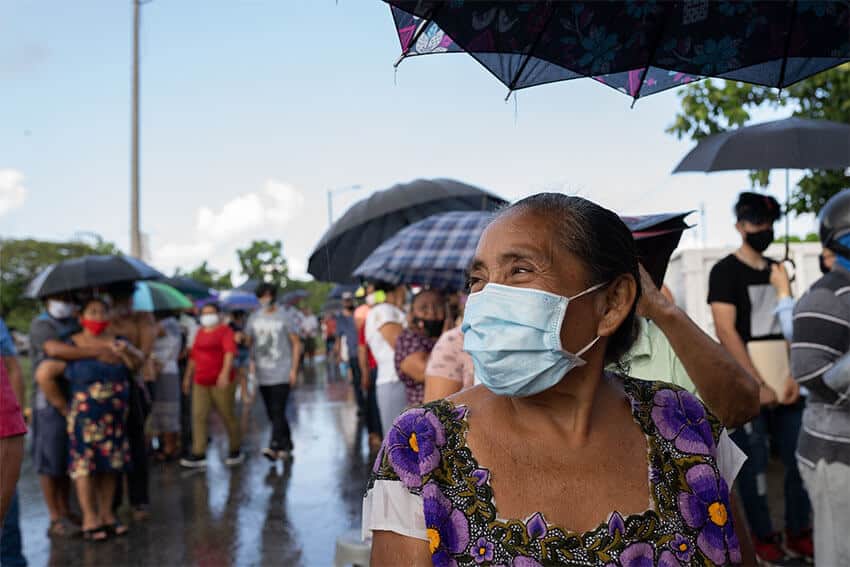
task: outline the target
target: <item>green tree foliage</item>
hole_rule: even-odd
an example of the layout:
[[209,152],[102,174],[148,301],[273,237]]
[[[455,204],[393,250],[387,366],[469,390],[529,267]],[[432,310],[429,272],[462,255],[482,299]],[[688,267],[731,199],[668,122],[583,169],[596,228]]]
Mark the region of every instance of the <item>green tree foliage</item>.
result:
[[183,271],[180,269],[175,270],[175,277],[180,276],[187,277],[203,284],[210,288],[222,290],[230,289],[232,286],[232,271],[220,272],[209,266],[205,259],[201,264],[189,271]]
[[[813,119],[823,119],[850,124],[850,64],[845,64],[836,68],[823,72],[782,90],[741,83],[718,80],[707,80],[692,84],[681,90],[681,108],[667,132],[682,138],[688,137],[696,141],[709,135],[735,128],[747,124],[751,118],[751,112],[758,107],[789,108],[794,116]],[[793,190],[790,207],[795,213],[818,212],[829,198],[842,189],[850,187],[850,176],[844,171],[809,170]],[[764,170],[750,173],[753,186],[768,186],[769,173]]]
[[0,239],[0,312],[9,326],[22,330],[28,329],[30,321],[38,312],[38,302],[22,297],[27,285],[42,269],[52,264],[72,258],[93,254],[114,254],[119,252],[115,246],[96,235],[87,235],[85,240],[75,240],[67,242],[56,242],[31,239]]
[[251,243],[249,247],[237,250],[237,255],[242,274],[248,278],[268,283],[272,283],[281,288],[286,286],[288,278],[288,268],[286,260],[283,255],[282,241],[270,241],[258,240]]
[[319,313],[326,302],[327,296],[335,284],[310,280],[303,280],[289,279],[285,287],[283,287],[279,297],[286,293],[302,289],[307,291],[309,295],[306,299],[299,303],[299,306],[309,306],[314,313]]

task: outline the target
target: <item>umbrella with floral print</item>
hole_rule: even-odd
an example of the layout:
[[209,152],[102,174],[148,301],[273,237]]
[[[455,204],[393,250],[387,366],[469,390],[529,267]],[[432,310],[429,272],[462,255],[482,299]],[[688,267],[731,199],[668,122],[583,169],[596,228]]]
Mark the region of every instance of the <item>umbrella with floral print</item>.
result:
[[403,53],[397,63],[409,56],[447,52],[467,52],[512,90],[587,76],[636,98],[709,76],[781,88],[850,60],[850,2],[829,0],[768,1],[729,1],[689,0],[675,1],[635,0],[599,2],[558,1],[510,2],[495,0],[384,0],[390,4]]

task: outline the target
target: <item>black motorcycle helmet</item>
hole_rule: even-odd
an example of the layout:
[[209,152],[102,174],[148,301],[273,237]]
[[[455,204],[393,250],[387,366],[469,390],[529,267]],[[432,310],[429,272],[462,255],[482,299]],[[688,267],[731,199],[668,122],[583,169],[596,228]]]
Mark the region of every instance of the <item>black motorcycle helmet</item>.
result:
[[820,239],[823,246],[846,258],[850,258],[850,248],[839,243],[840,239],[850,233],[850,189],[844,189],[829,199],[819,214],[820,224]]

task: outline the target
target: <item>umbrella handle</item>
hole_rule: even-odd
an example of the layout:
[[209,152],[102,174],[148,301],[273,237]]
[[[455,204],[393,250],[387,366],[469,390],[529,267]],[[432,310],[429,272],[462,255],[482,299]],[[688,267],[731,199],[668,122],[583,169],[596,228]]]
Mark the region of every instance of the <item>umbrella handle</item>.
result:
[[781,262],[785,268],[788,275],[789,281],[791,283],[795,282],[796,276],[796,265],[795,261],[786,254],[786,256]]

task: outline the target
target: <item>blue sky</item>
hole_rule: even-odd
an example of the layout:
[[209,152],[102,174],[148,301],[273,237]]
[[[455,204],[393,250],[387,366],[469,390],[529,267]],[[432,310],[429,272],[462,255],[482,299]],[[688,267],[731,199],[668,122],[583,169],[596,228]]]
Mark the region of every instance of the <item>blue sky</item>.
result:
[[[451,177],[492,190],[510,200],[545,189],[581,194],[624,214],[707,208],[706,242],[712,246],[736,242],[730,208],[737,190],[748,187],[747,173],[669,175],[692,145],[664,133],[679,106],[675,90],[642,99],[630,110],[630,99],[592,81],[581,80],[524,90],[506,104],[504,86],[464,54],[438,55],[405,60],[395,76],[392,65],[400,51],[387,5],[375,0],[155,0],[143,6],[142,59],[142,228],[148,236],[151,259],[160,269],[189,268],[206,259],[221,269],[235,266],[235,249],[257,238],[282,239],[293,273],[302,275],[311,249],[327,227],[326,189],[359,184],[364,189],[334,198],[336,216],[370,191],[419,177]],[[131,0],[96,0],[81,2],[10,0],[0,7],[0,236],[66,239],[78,232],[96,232],[124,248],[128,246],[130,122]],[[809,232],[814,220],[807,217],[794,222],[794,232]],[[683,244],[696,246],[703,238],[694,230]],[[772,190],[778,197],[785,185],[777,172]],[[758,119],[779,117],[764,111]]]

